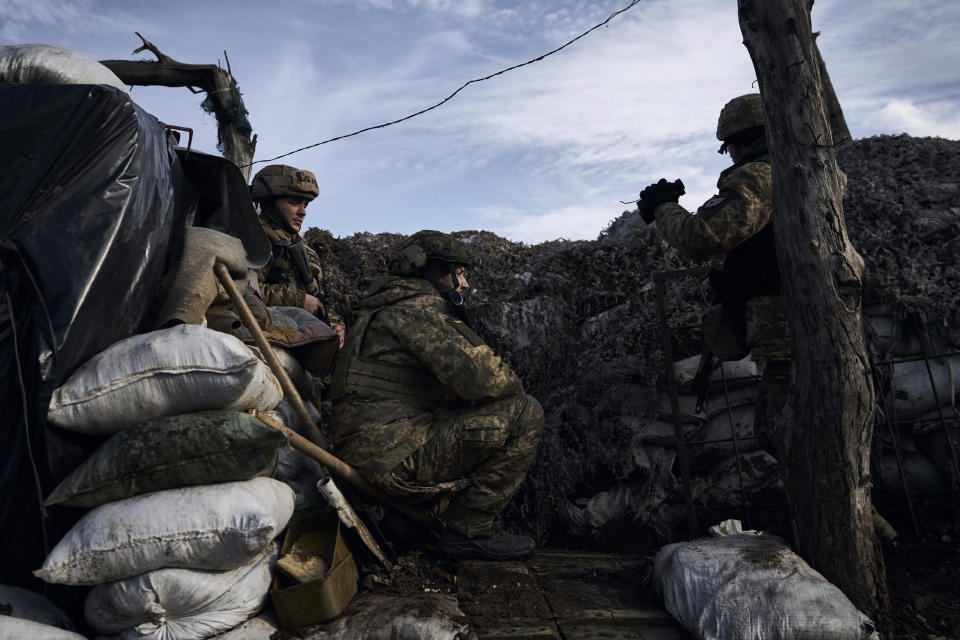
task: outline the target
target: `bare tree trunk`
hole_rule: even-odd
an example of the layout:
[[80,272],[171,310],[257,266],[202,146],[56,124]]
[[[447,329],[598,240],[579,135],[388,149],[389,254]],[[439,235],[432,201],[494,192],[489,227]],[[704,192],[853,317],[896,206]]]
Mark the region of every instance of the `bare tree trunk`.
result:
[[158,61],[100,60],[126,84],[144,86],[162,86],[195,88],[206,92],[211,103],[218,126],[219,145],[224,156],[239,166],[246,180],[250,179],[251,163],[256,149],[256,135],[251,136],[252,131],[246,118],[247,113],[233,77],[229,70],[225,70],[217,65],[201,65],[180,63],[162,53],[152,44],[137,33],[145,43],[133,53],[148,50],[157,55]]
[[741,30],[755,67],[764,104],[773,177],[774,228],[781,271],[792,275],[783,282],[789,309],[794,375],[793,398],[784,411],[782,429],[784,437],[781,465],[790,505],[792,525],[800,553],[882,628],[888,628],[888,601],[882,557],[873,528],[869,458],[875,407],[875,398],[861,322],[861,279],[864,262],[847,237],[842,207],[843,178],[836,161],[829,98],[832,91],[811,31],[810,0],[738,0]]

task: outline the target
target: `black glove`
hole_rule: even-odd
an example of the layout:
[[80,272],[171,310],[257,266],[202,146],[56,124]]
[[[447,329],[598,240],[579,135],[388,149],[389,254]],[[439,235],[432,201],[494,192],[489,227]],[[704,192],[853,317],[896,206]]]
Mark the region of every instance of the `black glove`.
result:
[[678,202],[680,196],[685,194],[685,188],[680,178],[671,183],[662,178],[658,182],[643,189],[640,194],[640,199],[636,202],[644,223],[651,224],[654,220],[654,211],[657,206],[665,202]]

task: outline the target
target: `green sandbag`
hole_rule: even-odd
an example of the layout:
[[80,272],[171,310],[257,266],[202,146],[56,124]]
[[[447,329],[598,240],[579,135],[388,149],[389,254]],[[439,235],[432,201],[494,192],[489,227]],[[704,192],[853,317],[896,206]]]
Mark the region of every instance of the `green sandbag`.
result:
[[81,507],[92,507],[144,493],[187,486],[221,483],[272,475],[277,463],[277,449],[285,440],[283,435],[246,413],[231,411],[207,411],[161,418],[144,422],[115,434],[56,487],[45,503]]

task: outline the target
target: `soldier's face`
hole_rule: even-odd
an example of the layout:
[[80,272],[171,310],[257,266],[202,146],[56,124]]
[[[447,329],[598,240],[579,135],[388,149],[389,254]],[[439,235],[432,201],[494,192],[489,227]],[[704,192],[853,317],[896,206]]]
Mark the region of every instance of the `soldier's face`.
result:
[[[448,273],[438,281],[438,288],[444,293],[453,289],[462,292],[468,289],[469,285],[465,277],[465,268],[457,266],[453,273]],[[456,276],[456,286],[454,286],[454,276]]]
[[286,197],[282,197],[276,199],[276,207],[282,217],[295,231],[299,231],[306,214],[305,210],[310,201],[302,198]]

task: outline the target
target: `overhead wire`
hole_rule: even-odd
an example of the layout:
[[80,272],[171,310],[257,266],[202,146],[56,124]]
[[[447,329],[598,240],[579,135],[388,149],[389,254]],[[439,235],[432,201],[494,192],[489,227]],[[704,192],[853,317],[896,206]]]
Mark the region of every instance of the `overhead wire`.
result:
[[568,47],[597,29],[608,24],[613,18],[628,11],[643,0],[631,0],[627,6],[610,14],[606,19],[558,47],[539,56],[480,78],[472,79],[464,83],[447,97],[433,105],[401,118],[391,121],[371,126],[346,134],[341,135],[299,148],[289,152],[268,159],[256,160],[241,167],[247,167],[255,164],[274,161],[313,148],[336,141],[355,136],[376,129],[380,129],[400,123],[436,109],[449,101],[471,84],[482,82],[516,69],[535,63]]

